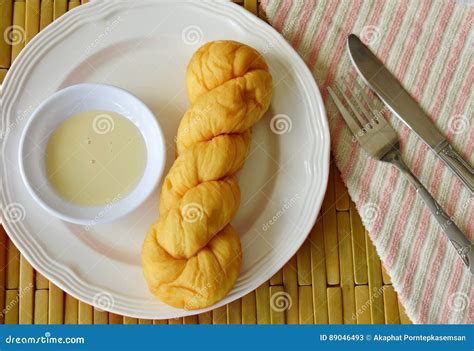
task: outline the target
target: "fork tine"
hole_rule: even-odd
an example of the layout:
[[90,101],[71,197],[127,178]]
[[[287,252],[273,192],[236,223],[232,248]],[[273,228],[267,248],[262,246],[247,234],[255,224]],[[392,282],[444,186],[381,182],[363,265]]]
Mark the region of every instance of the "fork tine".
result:
[[376,117],[378,122],[384,123],[385,121],[382,114],[376,107],[372,100],[371,102],[366,94],[364,94],[364,89],[360,83],[357,79],[354,79],[355,83],[358,87],[358,92],[357,96],[361,96],[365,103],[365,105],[358,99],[356,97],[356,101],[359,107],[359,108],[363,109],[368,113]]
[[[367,124],[370,119],[370,118],[365,119],[358,111],[356,107],[354,105],[349,97],[345,94],[343,89],[341,88],[337,82],[336,81],[335,86],[346,102],[349,106],[353,113],[356,117],[362,127],[363,127]],[[349,90],[349,86],[345,85],[346,89]]]
[[360,96],[361,95],[368,107],[368,108],[372,109],[375,108],[374,100],[371,101],[368,96],[371,92],[375,97],[375,93],[373,93],[369,88],[367,94],[364,94],[365,90],[366,87],[362,85],[358,79],[356,77],[354,80],[355,85],[357,85],[357,89]]
[[369,121],[370,124],[374,118],[376,118],[377,121],[379,119],[375,117],[377,117],[378,117],[375,113],[375,112],[370,109],[365,105],[361,101],[358,95],[365,95],[363,94],[354,94],[353,96],[353,100],[354,100],[359,109],[368,121]]
[[342,102],[338,97],[331,87],[328,87],[328,91],[335,104],[352,133],[356,136],[357,136],[361,129],[361,128],[356,121],[345,107]]

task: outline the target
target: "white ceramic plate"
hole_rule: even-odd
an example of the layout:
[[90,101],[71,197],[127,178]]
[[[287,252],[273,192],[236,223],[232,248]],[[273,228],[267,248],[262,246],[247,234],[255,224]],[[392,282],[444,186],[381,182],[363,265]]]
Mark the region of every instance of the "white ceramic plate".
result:
[[18,152],[20,136],[33,109],[55,91],[70,85],[85,82],[113,84],[132,92],[148,105],[157,117],[164,133],[167,146],[167,172],[174,158],[174,139],[178,124],[188,105],[184,89],[184,72],[191,55],[202,43],[217,39],[234,39],[253,46],[263,54],[269,63],[274,81],[274,94],[270,110],[254,128],[252,149],[244,168],[239,174],[242,197],[240,209],[232,223],[241,236],[243,251],[243,266],[238,280],[228,296],[210,309],[223,305],[241,297],[267,280],[291,258],[306,238],[319,211],[327,183],[329,158],[329,136],[324,107],[317,87],[305,64],[286,41],[269,26],[237,5],[227,2],[190,2],[170,1],[94,1],[69,12],[44,30],[24,49],[7,74],[2,91],[1,199],[3,224],[11,239],[33,266],[62,289],[81,300],[112,312],[140,318],[170,318],[188,315],[203,311],[188,311],[172,308],[155,299],[148,291],[140,265],[140,252],[142,241],[150,225],[158,215],[157,204],[159,194],[155,193],[141,206],[129,215],[115,222],[88,228],[63,222],[51,216],[33,200],[20,178]]

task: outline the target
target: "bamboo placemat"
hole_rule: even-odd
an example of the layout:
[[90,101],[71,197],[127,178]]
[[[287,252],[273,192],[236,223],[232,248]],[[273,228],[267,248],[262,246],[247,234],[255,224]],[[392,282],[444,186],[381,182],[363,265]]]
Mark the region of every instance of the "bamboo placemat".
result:
[[[267,324],[358,323],[362,324],[375,323],[410,323],[385,272],[344,185],[335,164],[331,162],[328,188],[318,220],[308,238],[296,255],[272,278],[257,289],[239,300],[210,312],[195,316],[159,321],[144,320],[126,317],[98,310],[68,295],[35,271],[8,238],[4,230],[0,227],[0,293],[0,323],[11,324],[77,324],[196,324]],[[12,28],[20,28],[24,30],[23,40],[14,40],[11,46],[5,39],[0,39],[0,83],[11,64],[27,42],[40,30],[69,10],[88,0],[0,0],[0,35]],[[235,1],[254,14],[263,17],[256,0]]]

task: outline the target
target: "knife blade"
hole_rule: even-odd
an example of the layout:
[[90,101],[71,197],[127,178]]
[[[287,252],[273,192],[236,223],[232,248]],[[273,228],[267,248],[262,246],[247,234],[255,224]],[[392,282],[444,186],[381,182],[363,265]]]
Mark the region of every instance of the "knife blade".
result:
[[474,170],[452,147],[441,133],[436,128],[426,113],[383,64],[355,34],[349,34],[347,43],[348,49],[352,62],[359,74],[365,82],[389,108],[394,114],[398,117],[426,143],[446,164],[463,182],[469,189],[472,195],[474,192]]

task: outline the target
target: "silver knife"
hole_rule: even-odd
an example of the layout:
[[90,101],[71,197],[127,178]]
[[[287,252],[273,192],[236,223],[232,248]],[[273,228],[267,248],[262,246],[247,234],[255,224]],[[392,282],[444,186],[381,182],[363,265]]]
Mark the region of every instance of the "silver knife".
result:
[[348,38],[348,49],[352,61],[358,72],[365,82],[391,110],[396,115],[424,141],[445,163],[463,182],[469,189],[472,195],[474,192],[474,170],[452,147],[441,133],[435,127],[428,116],[424,111],[383,64],[362,42],[356,35],[350,34]]

